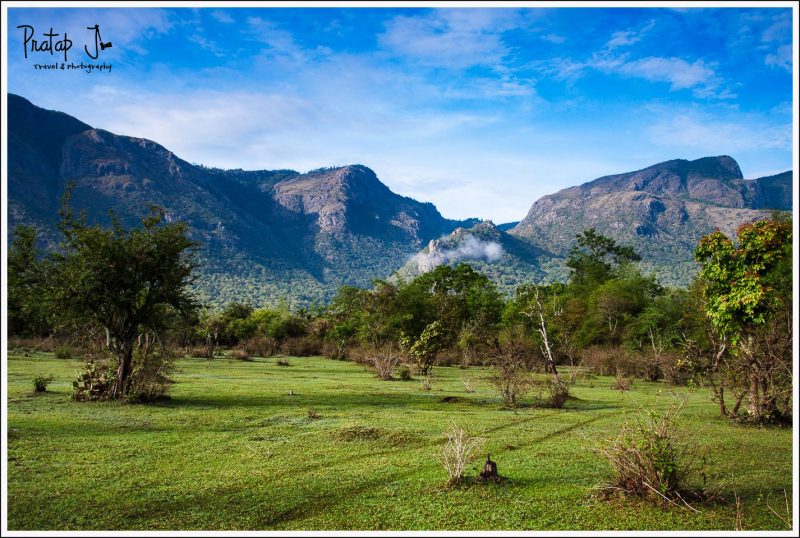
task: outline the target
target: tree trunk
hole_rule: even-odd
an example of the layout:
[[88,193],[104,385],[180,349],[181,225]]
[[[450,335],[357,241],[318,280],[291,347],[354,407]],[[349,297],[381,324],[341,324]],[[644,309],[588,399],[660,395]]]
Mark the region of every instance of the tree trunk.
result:
[[759,394],[759,376],[756,364],[751,362],[750,366],[749,381],[749,392],[748,411],[752,419],[760,419],[761,415],[761,405]]
[[718,390],[718,395],[719,407],[721,416],[727,416],[727,412],[726,407],[724,401],[724,389],[721,385]]
[[133,345],[128,343],[123,346],[118,355],[118,365],[113,393],[113,398],[121,398],[125,396],[127,389],[128,381],[132,368]]

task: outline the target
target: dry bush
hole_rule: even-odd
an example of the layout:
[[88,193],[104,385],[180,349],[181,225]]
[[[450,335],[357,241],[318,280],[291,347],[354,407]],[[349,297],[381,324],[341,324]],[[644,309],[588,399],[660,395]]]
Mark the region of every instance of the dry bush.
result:
[[569,389],[567,384],[560,380],[552,379],[548,385],[549,401],[551,406],[558,409],[563,408],[564,405],[569,398]]
[[468,393],[476,392],[475,391],[473,378],[466,376],[462,378],[462,382],[464,386],[464,391]]
[[276,365],[281,366],[290,366],[288,359],[284,358],[280,358],[276,360]]
[[322,351],[322,342],[319,338],[308,335],[304,336],[287,338],[281,345],[281,350],[283,354],[294,356],[304,357],[316,355],[320,355]]
[[492,384],[496,387],[505,404],[510,407],[515,407],[518,400],[530,391],[533,381],[527,367],[526,363],[517,353],[507,352],[498,356],[494,362],[494,367],[496,371],[496,375],[491,379]]
[[24,352],[54,352],[56,346],[62,343],[50,336],[48,337],[29,337],[9,336],[8,341],[8,350],[21,350]]
[[632,388],[632,382],[630,378],[623,376],[618,373],[615,377],[615,379],[611,386],[611,389],[621,391],[621,392],[628,391]]
[[434,376],[430,373],[429,372],[422,380],[422,389],[426,391],[430,391],[432,387],[434,380]]
[[449,430],[446,434],[447,440],[441,454],[441,461],[447,473],[448,477],[447,486],[452,486],[457,484],[464,479],[464,472],[468,464],[477,452],[484,440],[478,438],[470,437],[464,429],[451,422],[451,426]]
[[683,410],[686,397],[671,402],[664,412],[651,411],[639,414],[633,424],[626,421],[618,435],[600,450],[612,466],[612,481],[601,489],[608,492],[618,491],[629,495],[686,504],[683,496],[687,491],[688,482],[700,469],[697,449],[687,441],[677,427],[677,422]]
[[278,344],[276,340],[272,338],[264,336],[255,336],[244,341],[242,348],[252,356],[259,357],[269,357],[275,354],[278,350]]
[[198,346],[191,349],[190,356],[193,358],[204,358],[209,359],[213,358],[209,353],[209,348],[205,346]]
[[457,348],[448,348],[438,352],[435,363],[440,366],[450,367],[456,365],[460,365],[463,361],[463,355]]
[[383,380],[391,380],[393,374],[401,359],[397,353],[394,353],[390,350],[385,349],[375,352],[371,359],[371,363],[375,369],[377,376]]
[[239,348],[231,350],[231,357],[238,360],[247,361],[252,361],[250,354],[246,349]]
[[607,376],[613,376],[619,373],[624,376],[635,377],[642,375],[642,358],[639,354],[632,353],[620,347],[591,346],[582,351],[582,357],[581,366],[598,375]]
[[661,356],[661,369],[666,381],[673,385],[680,386],[686,385],[689,381],[690,375],[686,368],[682,366],[681,360],[682,358],[680,354],[676,353],[667,353]]

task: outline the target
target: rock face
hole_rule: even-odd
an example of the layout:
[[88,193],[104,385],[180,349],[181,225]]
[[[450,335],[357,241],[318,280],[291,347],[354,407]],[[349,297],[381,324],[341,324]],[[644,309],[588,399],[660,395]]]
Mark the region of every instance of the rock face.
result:
[[108,223],[108,210],[112,208],[124,225],[136,225],[152,204],[162,206],[168,219],[188,221],[192,237],[201,244],[201,290],[209,300],[269,302],[283,296],[304,303],[326,299],[343,283],[368,286],[373,279],[387,276],[427,242],[470,222],[453,221],[443,218],[434,206],[392,193],[369,168],[359,165],[321,170],[303,175],[291,170],[242,171],[212,169],[188,163],[154,141],[118,135],[92,127],[65,114],[39,108],[20,96],[9,95],[9,230],[23,222],[37,225],[47,247],[54,247],[60,239],[56,229],[58,202],[68,183],[73,183],[72,207],[87,209],[90,220]]
[[591,227],[621,243],[630,245],[642,255],[645,268],[654,270],[664,284],[686,285],[696,272],[693,251],[698,238],[718,228],[731,237],[741,223],[766,217],[772,209],[791,210],[792,196],[792,172],[745,181],[735,160],[728,156],[700,158],[694,161],[674,160],[654,165],[638,171],[608,176],[546,196],[535,202],[524,219],[508,233],[560,256],[566,255],[576,234]]

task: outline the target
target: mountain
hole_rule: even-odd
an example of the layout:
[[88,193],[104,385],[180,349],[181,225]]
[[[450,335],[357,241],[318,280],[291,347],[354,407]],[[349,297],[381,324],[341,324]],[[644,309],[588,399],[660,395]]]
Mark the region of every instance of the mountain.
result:
[[219,304],[236,300],[261,306],[284,298],[297,306],[328,300],[342,284],[370,286],[373,279],[391,276],[409,278],[440,263],[468,262],[491,277],[507,293],[521,282],[541,282],[566,278],[565,258],[577,234],[590,226],[641,253],[645,270],[654,270],[663,284],[686,285],[697,271],[692,252],[699,237],[718,228],[732,236],[739,224],[768,216],[771,209],[792,210],[792,172],[751,180],[744,179],[736,160],[726,156],[667,161],[638,171],[602,177],[536,200],[523,221],[496,226],[489,221],[445,219],[433,205],[393,193],[370,169],[362,165],[320,169],[303,174],[292,170],[224,170],[188,163],[155,142],[96,129],[64,113],[41,109],[20,96],[8,95],[8,201],[9,231],[17,224],[35,224],[45,248],[57,248],[60,239],[57,229],[59,201],[68,183],[73,183],[71,207],[86,210],[90,222],[108,223],[111,209],[123,225],[135,226],[154,203],[164,209],[167,220],[188,222],[191,237],[200,244],[198,294],[207,302]]
[[566,189],[539,199],[533,204],[525,218],[508,232],[512,236],[562,257],[567,255],[576,234],[591,227],[623,244],[630,245],[642,256],[644,269],[655,272],[662,284],[686,285],[697,271],[693,255],[694,247],[701,236],[718,229],[732,237],[740,224],[766,217],[774,210],[792,211],[792,172],[745,181],[736,160],[728,156],[716,156],[691,161],[678,159],[657,164],[638,171],[601,177],[579,186]]
[[392,193],[367,166],[356,165],[318,170],[303,174],[290,170],[220,170],[187,163],[159,144],[149,140],[117,135],[88,125],[63,113],[41,109],[20,96],[8,95],[9,164],[8,181],[9,230],[19,223],[36,224],[46,248],[54,248],[59,240],[56,225],[60,199],[69,181],[73,184],[71,207],[88,210],[90,222],[109,223],[108,211],[113,209],[122,224],[134,226],[153,203],[164,208],[167,220],[183,220],[189,224],[191,237],[199,242],[201,267],[198,290],[204,299],[218,303],[239,300],[261,304],[282,297],[304,304],[326,299],[342,284],[368,286],[374,278],[382,278],[394,271],[426,243],[461,226],[474,224],[478,220],[458,221],[446,219],[431,205]]

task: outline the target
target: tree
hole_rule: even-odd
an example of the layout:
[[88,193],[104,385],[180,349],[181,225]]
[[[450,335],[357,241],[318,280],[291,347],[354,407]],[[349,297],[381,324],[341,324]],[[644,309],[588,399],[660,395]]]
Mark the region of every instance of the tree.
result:
[[791,247],[792,241],[791,222],[778,220],[765,220],[742,225],[737,232],[737,246],[719,230],[700,239],[695,251],[696,259],[702,266],[701,275],[705,282],[706,313],[715,329],[735,347],[735,368],[747,374],[748,412],[752,419],[760,421],[771,420],[775,414],[787,413],[776,406],[791,389],[792,287]]
[[197,307],[188,289],[194,265],[189,257],[197,245],[187,237],[187,225],[183,222],[163,224],[163,211],[156,207],[151,208],[151,214],[142,220],[140,229],[125,230],[113,215],[111,228],[87,225],[85,214],[75,218],[69,206],[70,192],[64,195],[60,226],[65,238],[62,252],[56,256],[58,279],[52,297],[60,315],[99,326],[105,330],[109,347],[117,362],[112,398],[123,398],[128,388],[135,346],[140,335],[157,333],[165,328],[170,315],[189,312]]
[[435,361],[438,353],[447,347],[447,338],[440,322],[437,320],[426,326],[418,338],[414,340],[408,337],[401,338],[401,344],[416,361],[419,373],[424,376],[428,374]]
[[592,288],[613,277],[616,268],[629,262],[640,261],[640,257],[631,247],[618,245],[614,240],[598,233],[594,228],[589,228],[580,234],[576,235],[576,243],[570,250],[566,264],[571,270],[570,282],[573,286]]
[[8,315],[8,333],[18,335],[47,334],[52,325],[51,314],[44,300],[50,265],[41,255],[36,246],[37,235],[35,227],[22,225],[15,227],[12,241],[7,257],[8,281],[7,311]]

